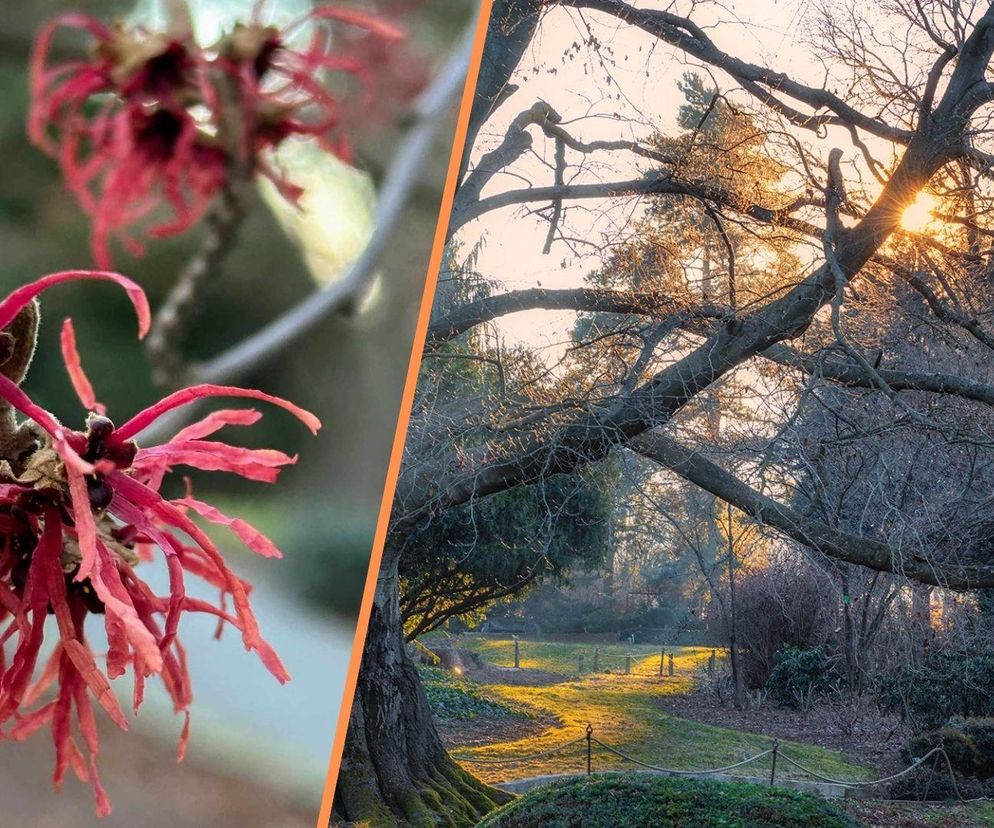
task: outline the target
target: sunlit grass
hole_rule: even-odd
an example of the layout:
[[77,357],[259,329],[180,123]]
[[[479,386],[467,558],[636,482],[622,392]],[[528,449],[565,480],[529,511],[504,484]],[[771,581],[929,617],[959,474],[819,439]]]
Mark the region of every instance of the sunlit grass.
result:
[[[667,655],[663,671],[668,673],[668,655],[674,655],[674,673],[688,676],[704,666],[713,650],[707,647],[662,647],[652,644],[638,644],[614,643],[610,644],[570,643],[524,640],[520,640],[520,667],[527,669],[535,669],[567,676],[577,675],[579,671],[579,656],[583,654],[583,673],[592,672],[595,664],[595,651],[599,671],[617,673],[624,672],[628,653],[632,655],[632,675],[658,676],[662,649]],[[489,663],[503,667],[514,667],[514,645],[510,638],[486,638],[473,636],[460,641],[460,646],[478,653]],[[722,657],[720,649],[717,656]]]
[[[643,762],[682,771],[726,766],[768,749],[773,741],[768,737],[713,726],[666,714],[659,708],[660,695],[687,693],[712,652],[710,647],[666,647],[674,656],[675,677],[658,677],[660,648],[652,645],[601,645],[602,659],[620,659],[620,663],[608,664],[612,673],[586,673],[592,663],[592,644],[521,641],[521,666],[564,675],[564,681],[540,686],[500,684],[487,686],[488,695],[554,718],[557,723],[532,736],[480,747],[453,750],[457,757],[487,758],[488,763],[465,762],[466,767],[486,781],[493,782],[550,774],[586,771],[585,747],[581,744],[564,753],[517,762],[513,759],[539,753],[584,735],[588,722],[593,726],[595,737]],[[835,779],[867,779],[871,771],[838,752],[795,742],[782,742],[780,748],[800,763]],[[474,650],[490,663],[505,667],[513,666],[513,642],[509,639],[472,638],[460,642],[461,647]],[[594,745],[594,770],[632,770],[632,765]],[[743,775],[762,776],[770,774],[768,758],[739,770]],[[632,675],[623,675],[624,657],[630,651],[633,655]],[[585,672],[577,677],[577,654],[585,653]]]

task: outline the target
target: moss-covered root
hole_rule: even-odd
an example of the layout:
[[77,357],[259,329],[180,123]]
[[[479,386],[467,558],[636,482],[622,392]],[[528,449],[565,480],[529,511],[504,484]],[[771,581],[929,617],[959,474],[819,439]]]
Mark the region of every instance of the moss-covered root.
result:
[[470,828],[488,813],[513,797],[509,794],[486,785],[448,760],[442,768],[435,769],[430,775],[430,782],[421,792],[422,800],[430,805],[430,809],[436,820],[433,825],[443,824],[452,828]]
[[510,797],[481,783],[451,760],[436,732],[427,699],[421,687],[417,669],[407,655],[399,612],[397,555],[387,548],[384,554],[356,695],[351,714],[336,794],[335,813],[352,824],[377,828],[469,828]]
[[429,773],[427,782],[416,791],[409,791],[401,806],[404,816],[403,824],[412,828],[471,828],[488,813],[511,799],[511,795],[483,784],[451,762],[447,761]]
[[393,796],[396,806],[393,810],[386,805],[374,779],[358,773],[342,773],[339,778],[336,799],[348,803],[349,822],[345,822],[338,807],[332,816],[331,826],[352,825],[363,828],[471,828],[489,812],[513,799],[513,795],[486,785],[450,761],[444,761],[428,774],[427,782],[419,787],[409,787]]

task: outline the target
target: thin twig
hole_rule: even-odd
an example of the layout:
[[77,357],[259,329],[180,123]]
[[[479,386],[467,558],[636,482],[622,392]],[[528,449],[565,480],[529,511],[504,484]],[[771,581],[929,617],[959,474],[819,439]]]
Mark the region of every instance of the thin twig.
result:
[[242,200],[232,186],[226,186],[205,219],[206,231],[200,247],[181,272],[164,303],[157,312],[152,330],[146,342],[146,350],[153,369],[156,383],[163,386],[173,384],[181,376],[184,363],[181,348],[182,340],[203,300],[205,293],[219,272],[221,263],[233,246],[245,213]]
[[[391,162],[381,187],[375,218],[375,226],[366,247],[341,280],[311,294],[296,306],[238,344],[209,361],[193,368],[183,378],[190,383],[230,383],[243,376],[296,341],[323,320],[351,304],[363,294],[394,234],[420,178],[425,163],[434,146],[435,133],[441,127],[451,103],[465,83],[474,33],[471,27],[432,83],[419,98],[412,109],[412,125]],[[146,439],[158,438],[170,432],[190,414],[187,410],[184,416],[165,418],[141,436]]]
[[[232,248],[245,217],[254,173],[252,158],[243,145],[245,127],[240,85],[224,72],[212,70],[211,83],[221,103],[217,139],[227,156],[227,182],[215,200],[205,219],[206,230],[199,249],[184,267],[156,316],[146,347],[154,372],[154,381],[163,386],[183,384],[187,365],[182,353],[182,340],[201,306],[206,292],[219,276],[223,261]],[[193,25],[185,0],[173,0],[170,10],[171,24],[180,32]]]
[[471,40],[466,38],[419,100],[414,109],[414,123],[393,159],[384,180],[378,202],[373,233],[363,252],[341,280],[311,295],[295,307],[237,345],[196,369],[192,378],[198,382],[229,382],[245,374],[301,337],[315,325],[361,296],[366,285],[374,275],[381,256],[390,242],[423,170],[424,164],[434,146],[434,139],[452,100],[463,85],[467,73]]

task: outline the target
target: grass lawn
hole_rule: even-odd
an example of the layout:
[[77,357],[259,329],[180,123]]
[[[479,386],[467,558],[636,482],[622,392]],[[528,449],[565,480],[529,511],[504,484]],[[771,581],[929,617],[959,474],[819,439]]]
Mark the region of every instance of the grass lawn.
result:
[[[648,645],[602,645],[601,652],[608,656],[623,655],[630,651],[637,655],[632,675],[588,674],[576,676],[576,654],[582,650],[592,651],[592,645],[521,641],[522,667],[565,675],[562,682],[531,685],[494,683],[486,686],[487,695],[553,718],[559,723],[529,737],[472,748],[455,748],[452,754],[481,779],[492,782],[585,770],[585,751],[581,744],[562,754],[522,761],[514,758],[542,752],[583,735],[588,722],[593,725],[595,737],[643,762],[684,771],[730,765],[771,747],[771,739],[664,714],[656,703],[660,694],[688,692],[696,674],[710,656],[710,648],[666,648],[674,654],[676,676],[658,678],[659,647]],[[872,776],[871,771],[836,751],[793,742],[781,742],[781,750],[806,766],[834,778],[858,780]],[[457,646],[477,652],[487,661],[498,666],[513,666],[513,643],[509,640],[467,636]],[[633,766],[595,746],[594,770],[630,770]],[[768,757],[738,771],[742,774],[760,776],[769,774]],[[464,760],[475,758],[488,759],[484,764]],[[787,772],[781,764],[777,772]]]
[[[520,666],[525,669],[535,669],[570,676],[578,675],[579,655],[583,654],[583,675],[593,671],[596,648],[599,671],[623,674],[628,653],[633,656],[631,667],[633,675],[658,676],[661,647],[653,644],[639,644],[631,645],[623,643],[599,644],[520,640]],[[490,638],[468,636],[460,641],[460,647],[476,652],[488,662],[497,666],[514,667],[513,640],[505,638]],[[713,649],[702,647],[665,647],[666,653],[674,655],[674,669],[678,676],[687,678],[707,662]]]

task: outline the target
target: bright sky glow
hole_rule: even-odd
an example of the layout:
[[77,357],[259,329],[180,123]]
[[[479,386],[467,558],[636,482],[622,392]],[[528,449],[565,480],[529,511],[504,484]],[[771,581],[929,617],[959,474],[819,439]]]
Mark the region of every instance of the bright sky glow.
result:
[[922,190],[916,198],[904,211],[901,218],[901,225],[904,230],[913,233],[921,233],[927,230],[936,220],[932,212],[938,208],[938,202],[935,197]]

